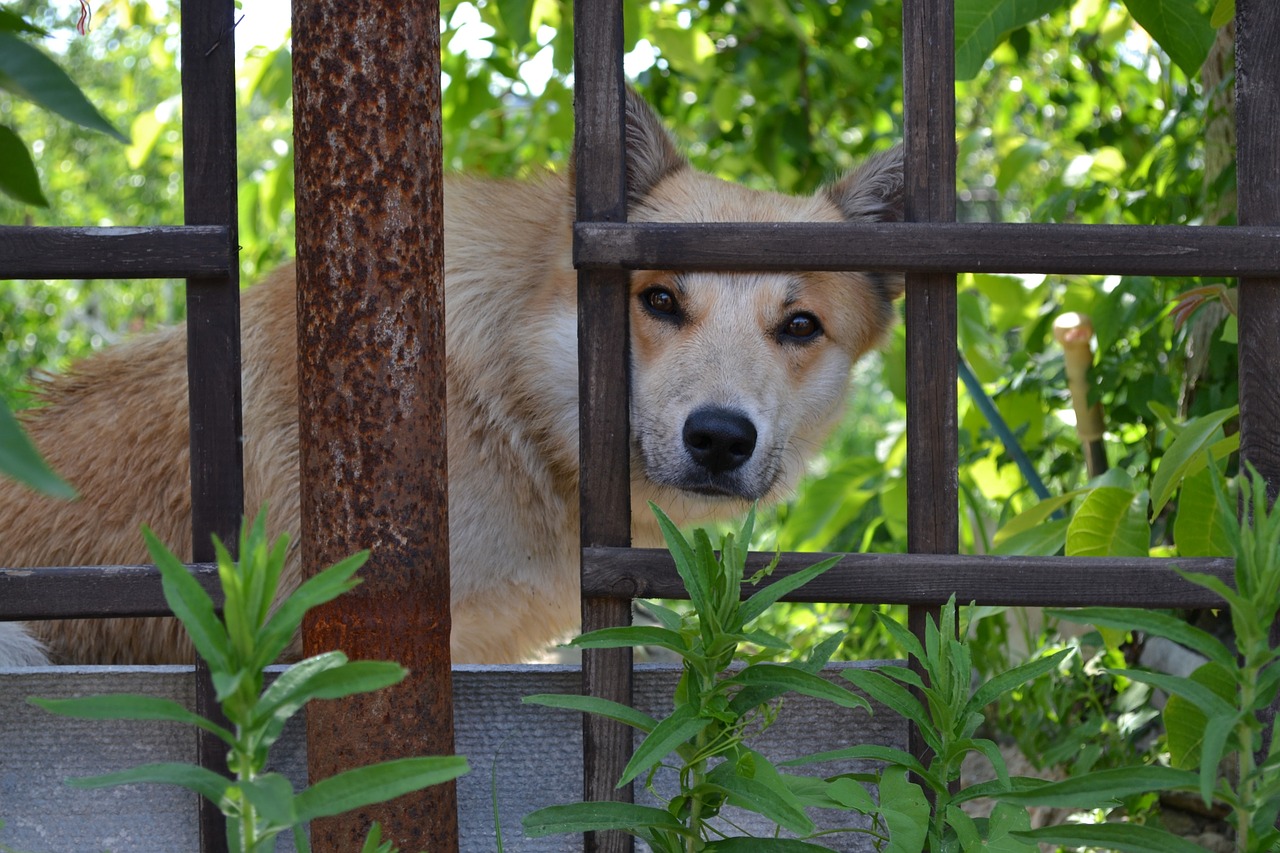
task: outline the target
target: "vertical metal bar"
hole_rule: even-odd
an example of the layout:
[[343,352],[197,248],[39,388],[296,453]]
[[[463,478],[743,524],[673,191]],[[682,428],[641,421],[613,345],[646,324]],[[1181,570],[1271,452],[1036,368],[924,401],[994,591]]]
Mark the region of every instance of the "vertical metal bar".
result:
[[[312,706],[308,714],[308,764],[313,782],[354,766],[411,755],[452,753],[454,744],[450,646],[444,336],[443,193],[440,103],[440,14],[437,0],[406,7],[391,0],[295,0],[293,12],[298,284],[299,397],[303,570],[306,577],[360,549],[372,550],[361,587],[309,615],[303,627],[307,654],[340,648],[354,659],[394,659],[411,670],[408,679],[390,690]],[[358,850],[371,821],[380,820],[389,839],[401,849],[457,850],[456,790],[451,783],[312,824],[312,843],[317,852]]]
[[[628,448],[627,273],[622,271],[580,271],[579,275],[580,511],[582,547],[630,545],[630,468]],[[596,0],[575,3],[575,159],[577,218],[581,221],[626,221],[626,195],[622,0]],[[614,788],[633,750],[632,731],[618,723],[586,714],[584,718],[584,799],[588,801],[632,800],[632,787]],[[582,670],[583,693],[631,704],[632,653],[630,648],[584,651]],[[583,631],[629,623],[629,600],[584,598],[582,602]],[[584,850],[617,853],[632,850],[631,837],[618,832],[585,834]]]
[[[1236,55],[1238,220],[1241,225],[1280,225],[1280,59],[1280,4],[1272,0],[1237,0],[1237,51]],[[1239,283],[1239,387],[1242,458],[1253,464],[1267,479],[1270,497],[1274,500],[1280,488],[1280,387],[1275,379],[1280,373],[1280,269],[1270,278],[1242,278]]]
[[[182,0],[181,27],[185,223],[189,225],[224,225],[229,228],[227,277],[187,280],[187,311],[190,450],[194,560],[204,563],[215,559],[211,535],[216,534],[234,553],[244,507],[241,398],[236,132],[234,69],[234,4],[229,0]],[[216,805],[201,797],[199,804],[200,849],[206,853],[221,853],[227,849],[225,819]],[[222,720],[206,664],[196,660],[196,712]],[[204,731],[197,733],[197,758],[201,765],[226,774],[226,746]]]
[[[957,345],[956,275],[915,273],[906,277],[906,303],[908,550],[913,553],[958,553]],[[918,0],[903,3],[905,175],[905,220],[916,222],[954,222],[956,206],[955,180],[954,7],[952,0]],[[921,638],[929,609],[912,607],[908,613],[909,628]],[[918,758],[926,754],[926,746],[913,727],[909,747]]]

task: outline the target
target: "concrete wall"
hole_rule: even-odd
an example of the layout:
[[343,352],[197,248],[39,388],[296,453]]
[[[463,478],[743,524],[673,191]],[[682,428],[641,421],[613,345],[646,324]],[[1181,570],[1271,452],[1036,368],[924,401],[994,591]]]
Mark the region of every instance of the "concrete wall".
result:
[[[195,739],[185,727],[165,722],[108,722],[71,720],[46,713],[25,701],[28,696],[57,697],[123,692],[168,696],[191,707],[194,692],[190,667],[62,668],[0,670],[0,822],[0,844],[24,853],[181,852],[198,850],[192,793],[157,785],[79,791],[64,784],[65,778],[113,771],[152,761],[192,761]],[[530,841],[520,834],[520,818],[534,808],[581,799],[581,718],[577,714],[521,704],[521,696],[543,692],[579,692],[579,675],[575,666],[489,667],[469,666],[455,668],[456,753],[467,756],[473,770],[459,781],[461,850],[488,853],[497,850],[493,784],[506,852],[581,850],[580,837],[565,836]],[[883,709],[871,716],[800,696],[785,701],[781,716],[753,745],[775,760],[862,743],[906,746],[906,725]],[[678,671],[666,665],[639,665],[636,677],[636,706],[652,714],[666,714]],[[298,719],[272,753],[276,768],[300,784],[305,777],[305,745]],[[841,850],[872,850],[864,835],[845,834],[824,837],[823,843]],[[815,811],[814,819],[826,826],[850,826],[851,814]],[[829,774],[852,768],[823,765],[820,772]],[[660,776],[655,785],[669,790],[673,779]],[[765,833],[769,826],[747,822],[754,832]],[[653,802],[643,790],[637,800]]]

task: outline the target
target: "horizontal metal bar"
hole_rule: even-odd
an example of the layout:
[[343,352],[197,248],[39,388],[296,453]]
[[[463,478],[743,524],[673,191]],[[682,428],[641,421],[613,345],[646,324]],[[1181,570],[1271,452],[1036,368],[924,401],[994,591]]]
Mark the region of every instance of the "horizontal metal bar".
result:
[[[1035,606],[1124,606],[1154,608],[1206,608],[1223,606],[1221,597],[1180,577],[1172,567],[1211,574],[1234,586],[1234,561],[1229,558],[1093,558],[860,553],[843,555],[839,563],[783,601],[905,604],[921,606],[943,605],[953,593],[962,604],[974,601],[988,605]],[[668,552],[659,549],[589,548],[583,550],[583,596],[684,599],[689,597]],[[771,577],[781,579],[834,555],[815,553],[783,553]],[[764,568],[775,555],[755,552],[748,558],[747,575]],[[744,584],[744,598],[755,590]]]
[[29,226],[0,226],[0,279],[201,278],[227,276],[235,253],[229,249],[231,231],[225,226],[70,227]]
[[1280,276],[1280,227],[1091,225],[990,223],[617,223],[585,222],[575,225],[575,265],[583,268],[757,270],[864,270],[869,271],[1252,276]]
[[[0,568],[0,621],[28,621],[50,619],[94,618],[129,616],[166,616],[172,614],[163,596],[160,574],[154,565],[127,565],[121,566],[48,567],[40,568]],[[187,565],[195,578],[220,608],[222,597],[216,563],[196,563]]]

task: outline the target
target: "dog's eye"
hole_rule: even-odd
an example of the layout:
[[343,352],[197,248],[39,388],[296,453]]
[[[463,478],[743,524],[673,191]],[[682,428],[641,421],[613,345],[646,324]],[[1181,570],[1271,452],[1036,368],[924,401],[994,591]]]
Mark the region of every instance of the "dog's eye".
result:
[[674,316],[679,315],[679,305],[673,293],[665,288],[657,287],[651,287],[641,293],[640,297],[644,305],[651,311],[659,315]]
[[822,331],[821,325],[815,316],[806,312],[800,312],[791,316],[784,322],[779,330],[779,336],[784,340],[799,342],[807,342],[817,337]]

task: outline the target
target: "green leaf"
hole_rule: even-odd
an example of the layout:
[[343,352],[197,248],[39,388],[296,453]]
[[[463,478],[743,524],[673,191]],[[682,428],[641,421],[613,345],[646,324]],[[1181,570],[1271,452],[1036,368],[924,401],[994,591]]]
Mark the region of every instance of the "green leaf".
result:
[[637,828],[650,827],[692,838],[697,835],[665,810],[628,803],[607,802],[585,802],[552,806],[536,810],[523,818],[522,823],[525,835],[530,838],[539,838],[554,834],[581,833],[615,829],[637,834]]
[[259,634],[259,657],[264,663],[276,659],[293,638],[306,612],[314,607],[332,600],[358,585],[361,581],[353,576],[369,558],[369,551],[362,551],[343,560],[307,580],[300,586],[280,605]]
[[385,801],[410,792],[452,780],[468,772],[469,767],[465,758],[458,756],[429,756],[395,760],[349,770],[318,782],[296,796],[295,805],[298,821],[305,821],[335,815],[370,804]]
[[884,849],[885,853],[920,853],[924,848],[930,816],[930,805],[919,785],[909,781],[905,772],[895,771],[886,771],[879,780],[879,800],[881,811],[890,833],[889,843]]
[[17,95],[84,127],[106,133],[121,142],[128,143],[128,138],[115,129],[85,97],[81,91],[52,59],[36,48],[9,32],[0,29],[0,88],[7,89]]
[[882,761],[895,766],[901,767],[926,779],[933,786],[937,781],[919,760],[905,751],[891,747],[868,744],[808,755],[785,761],[779,762],[779,766],[801,766],[829,761],[866,760]]
[[[749,778],[734,772],[735,763],[726,761],[715,768],[709,776],[709,781],[726,792],[730,804],[759,814],[787,830],[802,836],[810,834],[815,830],[814,824],[806,815],[797,797],[781,783],[776,770],[772,774],[757,772],[756,776]],[[762,757],[757,756],[756,768],[762,769]]]
[[96,776],[68,779],[68,785],[80,788],[96,788],[127,784],[148,783],[176,785],[195,792],[220,805],[231,784],[230,780],[212,771],[195,765],[178,763],[152,763],[113,773]]
[[1004,537],[991,549],[991,553],[998,555],[1054,556],[1065,548],[1069,519],[1061,518],[1046,521],[1026,530]]
[[1050,656],[1032,660],[1005,672],[999,674],[980,686],[975,692],[965,707],[964,714],[978,712],[1005,693],[1044,674],[1054,671],[1062,660],[1073,653],[1073,649],[1065,649]]
[[[0,191],[23,204],[47,208],[49,204],[41,189],[37,170],[22,140],[8,127],[0,125],[0,162],[6,165],[0,169]],[[0,444],[0,467],[6,474],[11,472],[1,457],[8,456],[12,448],[7,441]]]
[[[1217,500],[1212,486],[1210,470],[1206,467],[1186,477],[1183,481],[1177,507],[1177,513],[1174,523],[1174,539],[1180,556],[1218,556],[1232,554],[1232,548],[1225,513]],[[1239,433],[1232,437],[1238,445]]]
[[830,853],[830,848],[824,847],[793,839],[737,837],[711,842],[702,848],[703,853]]
[[880,673],[872,671],[851,669],[842,671],[841,676],[848,680],[873,699],[916,725],[931,747],[936,750],[939,744],[932,732],[933,726],[922,704],[905,688]]
[[1207,414],[1188,421],[1166,450],[1152,479],[1151,490],[1151,518],[1157,516],[1187,476],[1200,470],[1206,465],[1205,450],[1222,438],[1220,430],[1224,422],[1239,415],[1239,407],[1235,406]]
[[282,829],[299,823],[295,807],[295,798],[292,786],[288,779],[277,773],[265,773],[251,780],[239,782],[237,786],[258,812],[260,818],[273,828]]
[[309,666],[316,658],[302,661],[287,670],[260,698],[253,711],[254,719],[259,725],[271,717],[277,718],[281,723],[291,717],[307,702],[313,699],[329,700],[379,690],[401,682],[408,675],[408,670],[396,663],[380,661],[350,661],[341,660],[331,665],[326,654],[324,666]]
[[1150,826],[1128,823],[1104,823],[1100,824],[1067,824],[1014,833],[1017,837],[1043,844],[1106,849],[1126,853],[1204,853],[1204,848],[1189,840],[1175,835],[1163,829]]
[[40,36],[49,36],[48,31],[34,25],[16,13],[5,9],[0,9],[0,31],[13,32],[23,32]]
[[1132,491],[1104,485],[1091,491],[1071,520],[1068,528],[1066,550],[1067,556],[1149,556],[1150,532],[1145,513],[1145,496],[1140,500]]
[[742,604],[739,614],[742,624],[747,624],[759,616],[771,605],[787,594],[797,589],[830,569],[843,559],[843,554],[829,558],[787,577],[775,581],[754,594]]
[[1235,16],[1235,0],[1217,0],[1210,19],[1211,26],[1215,28],[1221,28],[1230,22]]
[[650,732],[659,724],[656,719],[626,705],[596,697],[571,694],[535,694],[523,697],[523,703],[590,713],[618,721],[644,732]]
[[957,80],[968,80],[976,76],[985,61],[995,49],[1013,31],[1063,6],[1066,0],[955,0],[955,75]]
[[45,699],[29,696],[30,702],[51,713],[81,719],[104,720],[113,719],[136,720],[162,720],[194,725],[212,733],[229,744],[235,743],[235,736],[230,731],[192,712],[173,700],[143,695],[125,694],[110,694],[106,695],[63,699]]
[[[144,526],[143,535],[149,552],[162,576],[162,587],[166,601],[187,632],[200,656],[207,662],[214,673],[227,673],[230,668],[230,651],[226,630],[216,615],[212,600],[187,569],[155,536],[150,529]],[[220,693],[219,699],[226,698]]]
[[693,738],[712,722],[711,718],[699,716],[697,707],[685,705],[678,708],[669,716],[658,723],[638,747],[626,767],[618,783],[618,788],[623,786],[658,763],[680,745]]
[[1233,711],[1231,704],[1218,695],[1214,689],[1189,678],[1142,670],[1120,669],[1112,669],[1108,672],[1157,687],[1172,695],[1182,696],[1210,716],[1229,716]]
[[500,18],[507,33],[517,47],[522,47],[532,41],[531,24],[531,18],[534,10],[535,0],[498,0],[497,7]]
[[1215,28],[1211,25],[1209,16],[1200,9],[1196,0],[1124,0],[1129,12],[1189,78],[1194,78],[1202,67],[1215,38]]
[[789,691],[827,700],[846,708],[859,708],[871,713],[870,705],[864,698],[841,686],[828,681],[819,676],[796,668],[778,664],[761,663],[750,665],[729,679],[727,683],[753,687],[772,687],[778,690],[778,695]]
[[1212,635],[1187,623],[1182,619],[1165,613],[1137,608],[1103,607],[1087,607],[1075,609],[1047,609],[1045,614],[1055,618],[1128,632],[1132,630],[1140,631],[1169,639],[1227,667],[1234,666],[1234,654]]
[[[52,471],[42,458],[4,401],[0,399],[0,472],[32,488],[56,498],[69,499],[77,497],[76,490]],[[3,134],[7,129],[0,126],[0,158],[4,156]],[[12,162],[6,159],[0,159],[0,162]]]
[[1194,772],[1154,765],[1150,766],[1111,769],[1088,773],[1028,789],[992,794],[996,799],[1025,806],[1047,806],[1085,809],[1096,808],[1132,795],[1165,790],[1193,791],[1198,789],[1198,778]]
[[688,644],[678,632],[665,628],[653,626],[627,626],[600,629],[578,636],[566,644],[578,648],[612,648],[642,646],[655,646],[669,649],[681,654],[688,651]]

